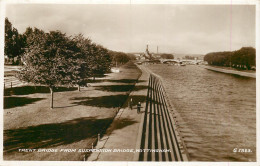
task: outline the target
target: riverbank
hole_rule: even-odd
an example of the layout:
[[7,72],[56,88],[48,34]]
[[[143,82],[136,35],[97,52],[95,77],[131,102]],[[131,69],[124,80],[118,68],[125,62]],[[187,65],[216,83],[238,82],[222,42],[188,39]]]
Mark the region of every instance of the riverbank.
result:
[[254,72],[246,72],[235,70],[230,69],[226,68],[214,67],[216,66],[202,65],[204,66],[199,66],[204,68],[206,69],[218,72],[220,72],[224,73],[237,75],[247,77],[256,78],[256,73]]
[[[42,87],[34,87],[28,86],[16,87],[11,90],[6,89],[9,93],[4,93],[4,156],[4,160],[19,160],[74,161],[84,160],[85,152],[79,152],[78,149],[90,149],[97,139],[100,133],[100,137],[113,120],[119,108],[123,106],[130,92],[134,87],[136,81],[140,76],[140,70],[131,62],[120,67],[120,73],[111,73],[102,78],[97,78],[95,82],[90,83],[91,87],[82,87],[79,93],[76,88],[60,88],[54,94],[54,109],[49,109],[49,93],[48,88]],[[39,152],[25,152],[29,149],[49,149],[57,150],[57,152],[49,152],[43,151]],[[129,119],[122,119],[128,125],[134,122]],[[76,149],[76,152],[71,151]],[[65,150],[67,148],[70,152]]]

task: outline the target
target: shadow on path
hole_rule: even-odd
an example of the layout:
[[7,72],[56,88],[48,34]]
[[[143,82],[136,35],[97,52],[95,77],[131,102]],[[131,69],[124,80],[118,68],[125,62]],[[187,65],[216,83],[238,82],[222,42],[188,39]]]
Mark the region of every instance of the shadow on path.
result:
[[[102,79],[104,80],[100,79],[102,80],[90,80],[89,83],[94,83],[107,82],[122,83],[135,83],[138,81],[135,79],[120,79],[116,80],[118,79],[113,80],[109,79]],[[138,80],[139,83],[144,82],[146,81],[144,80]]]
[[127,85],[107,85],[103,86],[96,86],[95,89],[104,91],[117,92],[125,92],[133,90],[136,91],[142,90],[147,88],[147,86],[139,85],[141,86]]
[[95,86],[95,89],[98,90],[106,91],[115,92],[126,92],[132,90],[134,87],[134,85],[107,85],[103,86]]
[[[135,79],[121,79],[117,80],[109,80],[107,81],[112,82],[125,83],[135,83],[138,81]],[[139,84],[141,82],[145,82],[145,80],[138,80]]]
[[4,109],[15,108],[15,107],[24,106],[28,104],[31,104],[37,101],[43,100],[45,98],[37,98],[21,97],[4,97]]
[[[9,88],[4,90],[4,96],[19,95],[26,95],[38,93],[50,93],[50,91],[48,87],[44,86],[25,86],[21,87],[17,87]],[[54,92],[73,91],[78,89],[74,87],[69,88],[65,87],[58,87],[54,89]]]
[[124,108],[128,106],[128,103],[132,97],[133,104],[134,106],[137,105],[138,102],[145,102],[146,100],[146,96],[144,95],[135,95],[128,97],[128,95],[112,95],[114,96],[110,96],[92,97],[77,97],[70,99],[72,100],[76,100],[78,101],[71,103],[73,104],[90,106],[97,107],[104,107],[109,108],[122,107]]
[[119,107],[123,105],[123,104],[126,100],[128,96],[129,95],[114,95],[112,96],[91,97],[76,97],[71,99],[73,100],[77,100],[71,104],[74,104],[83,105],[97,107],[104,107],[108,108]]
[[[101,119],[96,119],[96,117],[88,117],[84,118],[79,118],[60,123],[45,124],[23,128],[4,130],[4,154],[9,153],[14,151],[18,152],[18,149],[27,148],[34,149],[41,148],[52,147],[74,143],[88,138],[96,138],[98,133],[105,131],[113,119],[113,117],[109,118]],[[112,130],[120,129],[132,124],[137,123],[131,119],[120,119],[123,123]]]

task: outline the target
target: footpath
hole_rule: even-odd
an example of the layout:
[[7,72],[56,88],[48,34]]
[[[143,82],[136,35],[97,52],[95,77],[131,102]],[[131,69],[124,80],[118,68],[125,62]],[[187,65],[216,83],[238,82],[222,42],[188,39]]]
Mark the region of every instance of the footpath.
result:
[[[127,106],[120,109],[117,115],[114,120],[110,126],[107,130],[105,135],[98,142],[95,149],[100,149],[107,150],[112,149],[112,151],[117,150],[124,150],[126,151],[135,150],[136,146],[136,142],[138,141],[138,135],[139,127],[144,111],[145,104],[145,100],[141,100],[142,109],[141,107],[141,111],[138,115],[136,105],[139,101],[132,101],[135,103],[132,110]],[[94,152],[88,157],[88,161],[133,161],[134,156],[134,152]],[[147,92],[147,88],[140,89],[139,87],[148,86],[149,73],[142,71],[142,74],[139,79],[135,86],[135,89],[130,93],[129,98],[138,99],[138,96],[146,96]],[[127,125],[125,121],[121,121],[121,119],[127,119],[133,122],[131,125]],[[128,100],[126,104],[128,106]],[[124,126],[122,128],[119,126]]]
[[[138,67],[142,70],[142,74],[134,89],[130,94],[128,100],[125,104],[125,107],[121,108],[103,137],[98,141],[96,146],[92,148],[95,151],[91,153],[87,160],[90,161],[186,161],[188,160],[185,149],[182,145],[179,134],[176,130],[176,125],[175,121],[167,107],[168,104],[164,97],[166,95],[161,84],[160,79],[149,71],[142,65]],[[141,109],[141,113],[137,113],[136,103],[141,102],[142,107]],[[134,105],[133,109],[128,108],[128,103],[131,98],[133,99]],[[129,124],[121,119],[126,119],[134,123]],[[164,151],[157,151],[162,150]]]

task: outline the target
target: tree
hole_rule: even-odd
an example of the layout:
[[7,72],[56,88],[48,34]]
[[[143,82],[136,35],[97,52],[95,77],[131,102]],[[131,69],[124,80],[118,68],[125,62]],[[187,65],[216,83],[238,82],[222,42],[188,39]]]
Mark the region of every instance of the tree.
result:
[[161,57],[165,59],[174,59],[174,55],[170,54],[162,54]]
[[103,47],[99,45],[97,45],[93,43],[91,49],[91,58],[90,56],[91,62],[92,62],[90,68],[92,77],[93,76],[94,81],[95,79],[95,77],[99,75],[102,75],[110,70],[111,66],[111,64],[112,60],[110,54],[109,56],[108,50]]
[[193,60],[196,58],[193,56],[189,56],[187,55],[183,58]]
[[32,39],[35,34],[37,34],[37,31],[41,31],[39,29],[35,28],[34,27],[34,31],[31,27],[27,27],[26,30],[23,35],[26,42],[25,47],[27,47],[32,44],[34,43],[31,43],[35,41]]
[[243,47],[239,50],[230,52],[217,52],[209,53],[205,55],[204,60],[208,62],[210,65],[225,66],[235,67],[236,68],[243,69],[248,68],[246,69],[251,69],[252,66],[255,66],[255,49],[251,47]]
[[30,82],[36,84],[40,84],[49,87],[51,95],[51,100],[50,107],[53,108],[53,98],[54,88],[60,85],[64,85],[65,84],[70,85],[72,84],[70,80],[71,78],[68,72],[71,70],[69,62],[70,62],[70,56],[75,53],[71,48],[71,43],[68,41],[70,40],[65,34],[58,31],[52,31],[49,33],[45,33],[41,30],[35,28],[31,34],[29,38],[27,38],[27,46],[26,51],[22,59],[24,64],[24,65],[18,76],[20,80]]
[[112,59],[112,63],[115,64],[124,64],[131,60],[132,59],[136,57],[132,57],[135,55],[132,56],[132,54],[127,54],[122,52],[110,51],[109,52],[109,53]]
[[19,34],[17,29],[13,27],[12,26],[11,22],[7,19],[9,18],[5,18],[5,47],[4,51],[7,56],[12,59],[12,63],[14,63],[14,59],[16,56],[19,60],[20,58],[20,56],[24,53],[24,49],[26,41],[25,40],[23,35]]
[[5,47],[4,51],[5,55],[9,56],[7,57],[11,57],[13,56],[12,51],[13,48],[12,48],[14,44],[13,37],[14,37],[12,25],[10,21],[9,22],[8,18],[5,18]]
[[240,68],[244,68],[245,67],[250,70],[252,66],[255,66],[255,60],[256,50],[254,48],[250,47],[243,47],[239,50],[235,51],[232,57],[235,64],[240,66]]
[[71,77],[72,83],[78,86],[78,91],[80,91],[80,86],[82,85],[86,85],[88,77],[92,76],[91,75],[91,69],[90,69],[92,61],[91,54],[91,40],[89,39],[85,39],[82,34],[79,34],[73,38],[72,42],[74,53],[72,57],[71,55],[72,60],[71,61],[71,69],[70,74],[71,72]]

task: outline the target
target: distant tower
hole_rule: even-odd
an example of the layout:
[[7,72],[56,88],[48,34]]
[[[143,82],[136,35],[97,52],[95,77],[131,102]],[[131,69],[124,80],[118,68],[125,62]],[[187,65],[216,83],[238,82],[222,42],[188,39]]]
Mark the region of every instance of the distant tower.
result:
[[152,57],[152,56],[149,52],[149,48],[147,44],[146,53],[145,51],[146,58],[147,56],[149,60],[150,59],[151,61]]
[[158,45],[157,47],[157,55],[158,53]]

